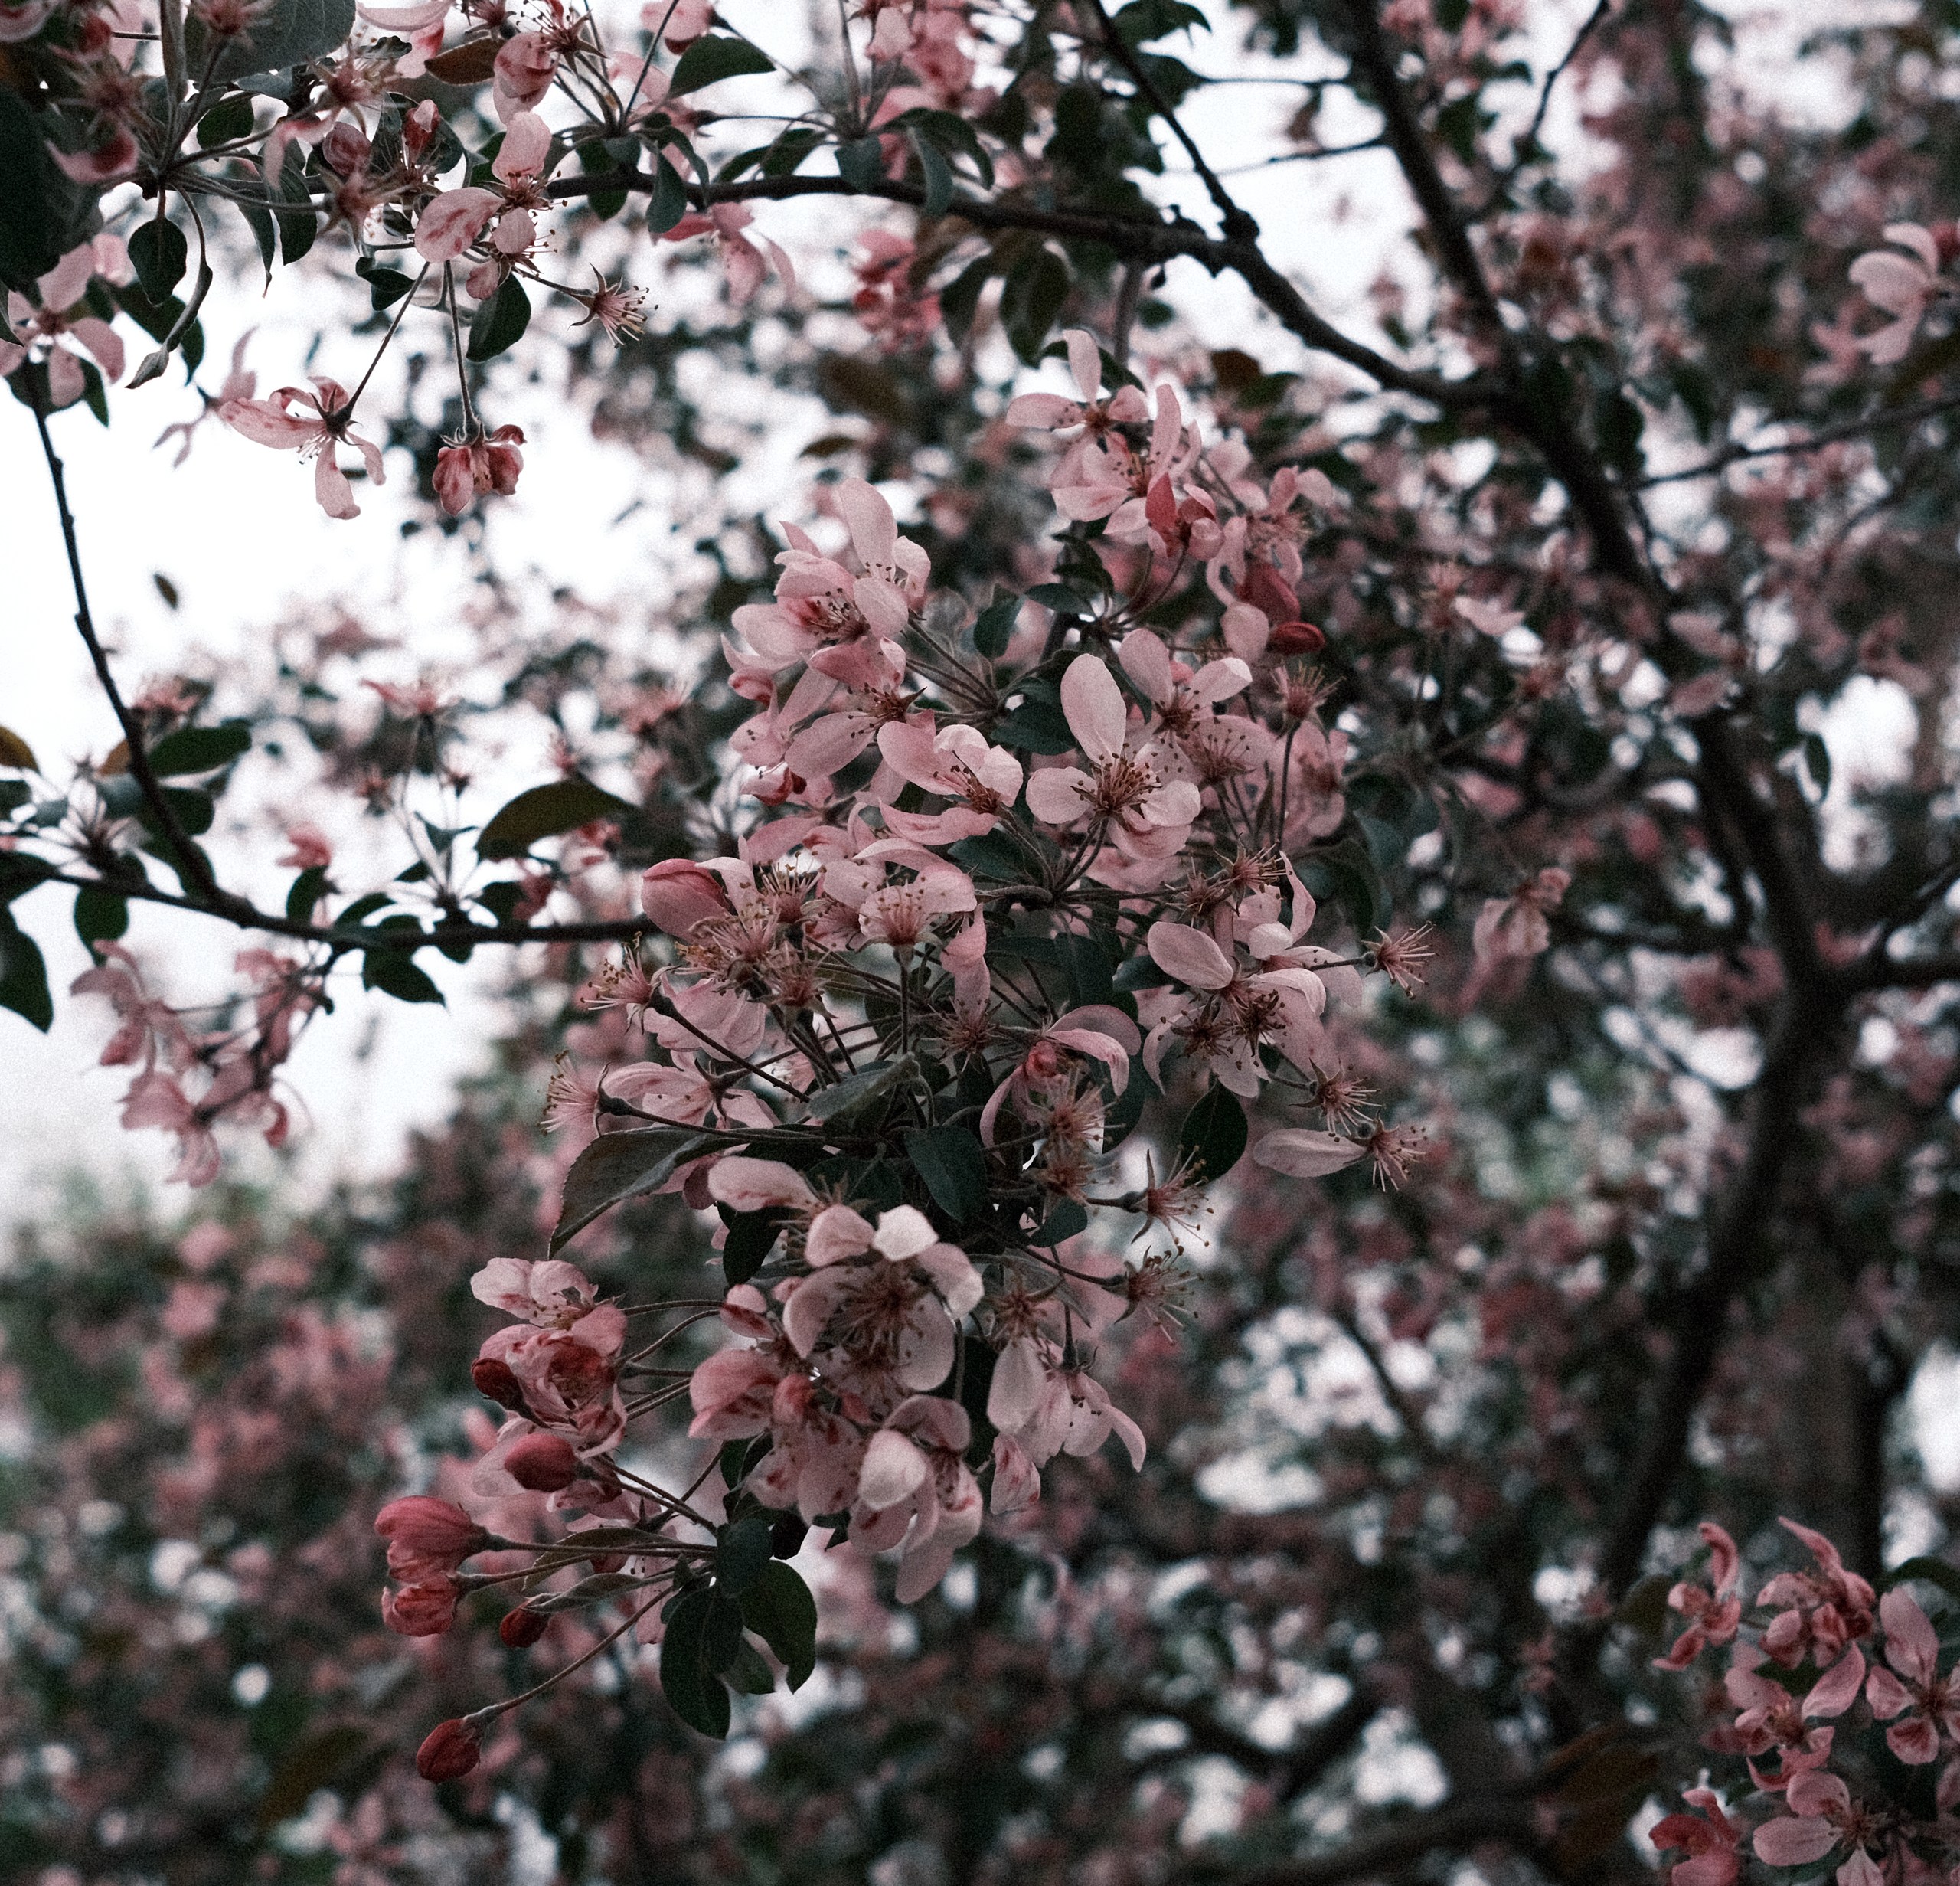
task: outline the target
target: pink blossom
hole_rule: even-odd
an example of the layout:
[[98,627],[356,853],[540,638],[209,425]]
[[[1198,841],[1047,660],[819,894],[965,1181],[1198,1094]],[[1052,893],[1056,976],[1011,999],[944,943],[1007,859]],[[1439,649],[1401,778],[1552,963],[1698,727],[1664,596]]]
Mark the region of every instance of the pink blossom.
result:
[[766,236],[751,238],[745,233],[753,221],[753,212],[741,203],[719,203],[704,212],[689,212],[658,239],[663,241],[684,241],[701,235],[712,235],[719,249],[732,302],[739,308],[754,296],[772,266],[786,288],[793,292],[796,286],[795,271],[787,254]]
[[505,425],[485,436],[447,444],[439,451],[432,481],[444,511],[454,516],[467,509],[479,495],[493,492],[507,496],[514,492],[524,462],[519,448],[525,440],[522,430],[514,425]]
[[1473,946],[1479,962],[1527,959],[1541,953],[1550,946],[1550,930],[1547,914],[1558,908],[1571,882],[1571,874],[1559,867],[1545,867],[1518,887],[1509,897],[1486,899],[1475,926]]
[[1736,1849],[1742,1830],[1727,1818],[1718,1795],[1711,1789],[1700,1787],[1687,1790],[1683,1798],[1700,1813],[1677,1813],[1664,1817],[1651,1829],[1649,1837],[1658,1850],[1686,1850],[1690,1858],[1674,1864],[1670,1872],[1671,1886],[1730,1886],[1740,1876],[1740,1864]]
[[1758,1827],[1752,1841],[1756,1856],[1773,1866],[1807,1865],[1840,1848],[1847,1850],[1847,1857],[1835,1871],[1838,1886],[1884,1886],[1884,1876],[1866,1848],[1880,1839],[1873,1818],[1860,1803],[1854,1804],[1844,1780],[1836,1774],[1812,1769],[1794,1778],[1785,1796],[1791,1812]]
[[1899,1718],[1886,1731],[1886,1744],[1902,1763],[1921,1766],[1938,1759],[1942,1731],[1949,1738],[1960,1739],[1960,1690],[1938,1670],[1938,1636],[1918,1602],[1903,1587],[1894,1587],[1879,1600],[1879,1615],[1885,1630],[1885,1667],[1874,1665],[1866,1682],[1866,1697],[1874,1716],[1882,1721]]
[[315,378],[312,393],[292,387],[280,387],[266,400],[239,398],[226,400],[218,410],[224,423],[249,439],[274,449],[296,450],[302,458],[315,460],[315,497],[328,517],[345,520],[360,515],[348,478],[338,465],[335,447],[343,444],[357,451],[376,486],[386,482],[380,448],[352,430],[352,406],[345,389],[331,379]]
[[1916,224],[1900,223],[1885,226],[1885,240],[1913,252],[1909,257],[1891,250],[1870,251],[1860,256],[1850,265],[1849,276],[1877,309],[1895,317],[1887,325],[1859,339],[1857,345],[1877,366],[1894,364],[1906,357],[1929,304],[1944,290],[1937,279],[1941,260],[1939,245],[1932,232]]
[[38,305],[15,290],[7,299],[8,338],[0,338],[0,376],[9,375],[33,355],[38,352],[47,371],[50,401],[58,410],[83,398],[87,383],[81,358],[62,344],[64,337],[73,337],[112,383],[121,377],[126,361],[122,342],[109,324],[88,312],[82,299],[92,279],[100,277],[118,283],[131,279],[126,248],[120,238],[104,235],[77,246],[38,281]]

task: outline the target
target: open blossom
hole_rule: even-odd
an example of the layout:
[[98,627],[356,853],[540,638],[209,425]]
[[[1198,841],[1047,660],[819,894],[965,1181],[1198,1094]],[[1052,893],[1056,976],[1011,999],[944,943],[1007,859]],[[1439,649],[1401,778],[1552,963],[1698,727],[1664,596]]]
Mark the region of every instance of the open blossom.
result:
[[337,448],[343,444],[359,453],[368,474],[377,486],[386,482],[381,449],[352,430],[353,409],[346,390],[330,378],[315,378],[312,392],[292,387],[280,387],[267,400],[231,398],[220,406],[220,416],[225,423],[250,440],[275,449],[297,450],[302,459],[314,459],[315,497],[328,517],[344,520],[359,515],[348,477],[338,464]]
[[1866,1682],[1866,1697],[1875,1718],[1891,1723],[1886,1732],[1886,1744],[1903,1763],[1921,1766],[1938,1759],[1942,1736],[1960,1741],[1960,1685],[1939,1671],[1939,1637],[1918,1602],[1903,1587],[1894,1587],[1880,1597],[1878,1613],[1885,1633],[1884,1658],[1888,1668],[1873,1664]]
[[1847,1856],[1834,1872],[1838,1886],[1886,1886],[1887,1875],[1871,1856],[1870,1848],[1886,1846],[1877,1816],[1860,1802],[1854,1801],[1844,1778],[1834,1773],[1813,1769],[1795,1777],[1785,1794],[1789,1814],[1772,1819],[1757,1829],[1752,1841],[1756,1857],[1774,1866],[1804,1866],[1841,1850]]
[[772,266],[786,288],[793,291],[797,285],[795,269],[789,257],[774,241],[765,236],[749,236],[754,213],[741,203],[718,203],[704,213],[691,211],[658,240],[679,243],[704,234],[714,237],[720,253],[732,302],[739,308],[754,296]]
[[466,510],[478,496],[492,492],[507,496],[514,492],[522,467],[523,431],[508,423],[486,435],[446,444],[438,453],[433,476],[434,489],[445,511],[453,516]]
[[1851,266],[1850,276],[1876,308],[1894,318],[1886,325],[1858,339],[1857,345],[1877,366],[1894,364],[1906,357],[1928,306],[1942,290],[1938,278],[1942,259],[1939,244],[1932,232],[1916,224],[1900,223],[1885,226],[1885,240],[1911,252],[1904,256],[1893,250],[1870,251],[1857,257]]
[[111,382],[120,379],[126,361],[122,341],[109,324],[87,310],[82,298],[93,278],[123,283],[132,277],[126,250],[121,237],[104,234],[74,248],[38,283],[38,305],[17,290],[7,296],[7,338],[0,335],[0,378],[11,374],[30,358],[38,356],[46,366],[51,403],[58,410],[83,398],[87,384],[82,358],[63,342],[67,338],[80,345]]
[[1066,829],[1090,826],[1106,831],[1119,848],[1134,855],[1167,860],[1181,849],[1202,806],[1197,788],[1185,779],[1167,778],[1155,748],[1146,741],[1129,746],[1128,714],[1120,690],[1102,659],[1088,653],[1076,658],[1063,675],[1060,691],[1064,716],[1091,770],[1067,766],[1037,769],[1027,780],[1027,796],[1030,810],[1041,822]]
[[1524,882],[1509,897],[1487,899],[1475,926],[1474,948],[1479,961],[1522,960],[1543,953],[1550,945],[1550,930],[1547,914],[1558,908],[1571,882],[1570,873],[1558,867],[1545,867]]
[[1699,1787],[1687,1790],[1683,1799],[1699,1812],[1674,1814],[1664,1817],[1651,1829],[1648,1836],[1657,1849],[1686,1851],[1689,1858],[1674,1863],[1670,1871],[1671,1886],[1732,1886],[1740,1876],[1740,1862],[1737,1851],[1742,1829],[1728,1819],[1718,1795],[1711,1789]]
[[1669,1607],[1689,1620],[1666,1656],[1655,1659],[1655,1668],[1672,1670],[1685,1669],[1707,1646],[1733,1641],[1741,1616],[1741,1603],[1734,1594],[1740,1569],[1740,1556],[1732,1538],[1724,1529],[1711,1522],[1703,1522],[1698,1531],[1710,1554],[1708,1587],[1681,1580],[1668,1593]]

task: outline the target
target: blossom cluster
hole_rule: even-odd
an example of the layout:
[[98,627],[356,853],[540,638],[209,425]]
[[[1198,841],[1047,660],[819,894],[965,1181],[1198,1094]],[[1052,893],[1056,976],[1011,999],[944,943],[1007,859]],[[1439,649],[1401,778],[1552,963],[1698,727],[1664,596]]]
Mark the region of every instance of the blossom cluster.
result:
[[[1674,1886],[1727,1886],[1742,1878],[1747,1852],[1772,1868],[1826,1865],[1839,1886],[1945,1885],[1960,1873],[1960,1688],[1954,1676],[1955,1599],[1948,1567],[1910,1561],[1882,1594],[1847,1566],[1828,1538],[1786,1518],[1781,1524],[1811,1552],[1813,1567],[1772,1575],[1748,1603],[1740,1594],[1742,1558],[1732,1538],[1713,1522],[1700,1527],[1708,1556],[1703,1579],[1677,1583],[1668,1601],[1687,1623],[1658,1669],[1688,1672],[1709,1652],[1726,1651],[1727,1661],[1704,1748],[1739,1768],[1736,1793],[1749,1797],[1746,1811],[1705,1785],[1687,1792],[1690,1811],[1665,1816],[1651,1832],[1657,1848],[1687,1853],[1671,1868]],[[1908,1584],[1923,1574],[1937,1600],[1931,1616]]]

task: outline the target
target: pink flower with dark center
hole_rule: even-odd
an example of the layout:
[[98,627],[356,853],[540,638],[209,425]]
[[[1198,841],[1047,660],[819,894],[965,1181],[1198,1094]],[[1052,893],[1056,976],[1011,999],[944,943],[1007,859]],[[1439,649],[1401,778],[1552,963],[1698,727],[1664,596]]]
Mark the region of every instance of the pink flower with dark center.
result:
[[1893,1721],[1885,1738],[1893,1754],[1908,1765],[1924,1765],[1937,1759],[1942,1734],[1960,1741],[1960,1686],[1938,1671],[1939,1638],[1917,1600],[1902,1587],[1894,1587],[1880,1598],[1879,1614],[1885,1631],[1884,1658],[1890,1669],[1874,1665],[1865,1684],[1867,1701],[1879,1721]]
[[1841,1849],[1848,1855],[1835,1872],[1838,1886],[1886,1886],[1886,1876],[1868,1849],[1889,1846],[1877,1817],[1860,1803],[1854,1803],[1844,1780],[1835,1774],[1812,1769],[1794,1778],[1785,1796],[1791,1812],[1758,1827],[1752,1841],[1756,1857],[1774,1866],[1805,1866]]
[[1736,1849],[1742,1830],[1728,1819],[1716,1792],[1706,1787],[1687,1790],[1683,1799],[1699,1813],[1677,1813],[1664,1817],[1651,1829],[1649,1837],[1658,1850],[1685,1850],[1690,1857],[1673,1865],[1670,1873],[1671,1886],[1730,1886],[1740,1876],[1740,1864]]
[[297,450],[301,458],[315,461],[315,497],[328,517],[345,520],[360,515],[348,479],[338,464],[336,448],[343,445],[356,451],[377,487],[386,482],[381,449],[352,430],[353,407],[345,390],[332,379],[315,378],[312,393],[292,387],[281,387],[266,400],[237,398],[224,400],[218,411],[225,424],[255,442],[275,449]]
[[7,325],[11,338],[0,338],[0,378],[11,374],[32,356],[39,355],[47,372],[50,400],[56,410],[70,405],[83,397],[87,383],[81,358],[61,342],[70,337],[94,360],[109,382],[120,379],[126,361],[122,343],[109,324],[88,312],[83,298],[91,279],[100,277],[119,284],[131,279],[126,250],[120,237],[103,235],[76,247],[37,283],[39,305],[15,290],[7,299]]

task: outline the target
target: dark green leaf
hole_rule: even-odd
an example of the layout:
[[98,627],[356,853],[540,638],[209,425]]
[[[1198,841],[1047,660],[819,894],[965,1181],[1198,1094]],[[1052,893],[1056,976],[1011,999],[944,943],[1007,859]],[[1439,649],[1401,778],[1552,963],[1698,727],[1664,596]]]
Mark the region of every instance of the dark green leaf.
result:
[[761,1638],[786,1668],[789,1688],[794,1692],[806,1681],[815,1668],[817,1612],[814,1598],[800,1575],[779,1558],[766,1565],[741,1595],[741,1611],[746,1626]]
[[656,156],[653,167],[653,182],[647,220],[648,232],[657,237],[675,227],[688,213],[688,201],[683,180],[663,152]]
[[404,952],[375,948],[365,951],[363,959],[362,983],[364,989],[379,990],[407,1003],[443,1003],[444,999],[436,983]]
[[202,115],[197,128],[197,139],[201,147],[206,149],[249,136],[254,129],[255,118],[253,100],[248,94],[240,92],[228,95]]
[[756,1695],[771,1694],[776,1686],[776,1678],[766,1661],[746,1639],[739,1646],[735,1658],[724,1674],[724,1680],[740,1694]]
[[318,221],[305,177],[305,159],[299,146],[289,147],[279,176],[279,188],[271,211],[278,228],[282,260],[288,266],[302,258],[312,247],[318,231]]
[[222,46],[213,57],[204,29],[194,17],[185,21],[185,44],[192,72],[202,74],[209,59],[214,77],[230,79],[286,70],[335,51],[346,41],[354,25],[354,0],[275,0],[254,18],[248,33]]
[[1832,776],[1831,758],[1828,746],[1821,735],[1814,732],[1805,736],[1802,749],[1805,766],[1821,797],[1828,796]]
[[740,1214],[723,1208],[727,1231],[721,1253],[726,1281],[731,1286],[749,1281],[763,1266],[779,1238],[786,1219],[781,1213],[767,1210]]
[[884,162],[880,139],[874,134],[838,146],[835,156],[839,174],[857,190],[868,191],[876,188],[884,178]]
[[1089,1221],[1086,1208],[1076,1201],[1065,1198],[1057,1204],[1027,1240],[1031,1245],[1048,1249],[1086,1230]]
[[390,904],[391,898],[387,892],[374,892],[365,894],[348,906],[335,920],[338,925],[346,927],[357,926],[364,922],[366,919]]
[[964,1126],[942,1126],[908,1130],[904,1136],[905,1150],[935,1202],[957,1226],[966,1224],[986,1206],[988,1188],[985,1152],[978,1138]]
[[972,165],[984,187],[991,189],[995,178],[991,159],[971,125],[952,112],[913,107],[890,122],[892,128],[903,128],[916,136],[922,136],[944,152],[965,156]]
[[794,127],[784,132],[768,149],[760,164],[760,175],[771,178],[793,175],[812,152],[824,141],[823,133],[810,127]]
[[17,1012],[44,1033],[52,1023],[53,1009],[42,954],[33,939],[19,929],[9,907],[0,904],[0,1007]]
[[747,41],[730,34],[710,34],[694,41],[681,56],[672,74],[667,96],[678,97],[733,77],[769,73],[775,69],[769,57]]
[[864,1067],[812,1095],[808,1104],[810,1117],[825,1123],[850,1114],[903,1084],[917,1071],[916,1058],[907,1054],[893,1061]]
[[0,283],[24,293],[80,238],[83,217],[93,213],[93,195],[70,184],[50,159],[44,119],[31,110],[18,90],[0,85],[0,176],[6,183],[0,190]]
[[1031,365],[1035,361],[1065,303],[1070,285],[1070,270],[1063,259],[1053,250],[1044,246],[1025,255],[1009,272],[1004,286],[1000,311],[1004,329],[1018,358]]
[[995,254],[989,251],[969,264],[939,294],[940,310],[949,335],[957,342],[963,343],[970,331],[981,294],[988,279],[999,270]]
[[581,1152],[567,1175],[564,1189],[560,1216],[550,1244],[554,1254],[576,1234],[617,1203],[658,1189],[684,1164],[712,1149],[716,1136],[684,1128],[664,1126],[602,1134]]
[[362,256],[355,263],[356,274],[368,282],[371,293],[371,305],[374,312],[384,311],[412,291],[415,280],[400,270],[380,265],[373,257]]
[[297,1741],[274,1767],[256,1811],[257,1824],[263,1829],[270,1829],[303,1811],[314,1793],[349,1769],[368,1746],[368,1732],[358,1724],[340,1723],[310,1732]]
[[1207,1181],[1222,1178],[1236,1165],[1247,1144],[1249,1129],[1245,1111],[1236,1097],[1220,1085],[1214,1084],[1190,1110],[1179,1129],[1180,1162],[1194,1162]]
[[514,273],[507,276],[495,294],[479,305],[472,317],[466,352],[469,361],[482,363],[501,354],[522,337],[531,317],[531,302],[521,283]]
[[1960,1601],[1960,1569],[1943,1561],[1926,1555],[1917,1555],[1909,1559],[1887,1573],[1883,1582],[1888,1589],[1909,1580],[1918,1580],[1933,1585],[1949,1597]]
[[51,877],[56,868],[47,861],[25,852],[0,851],[0,909]]
[[234,721],[212,727],[184,727],[162,737],[148,752],[150,770],[160,778],[211,773],[229,764],[248,750],[251,744],[251,732],[247,723]]
[[1075,737],[1059,704],[1035,700],[1027,700],[994,725],[991,737],[1001,745],[1043,755],[1059,755],[1075,751]]
[[142,224],[129,236],[127,247],[131,262],[144,293],[152,302],[160,302],[169,296],[183,277],[188,266],[188,242],[182,231],[171,221],[154,217]]
[[721,1531],[716,1550],[714,1567],[717,1584],[737,1597],[752,1584],[771,1559],[771,1531],[773,1515],[753,1512]]
[[517,907],[525,895],[524,885],[514,881],[500,881],[485,886],[475,894],[475,901],[481,907],[489,911],[499,925],[509,926],[514,922]]
[[328,890],[328,875],[325,867],[310,867],[299,873],[289,891],[285,909],[289,919],[299,922],[309,921],[316,907]]
[[[622,140],[589,140],[576,146],[581,168],[589,174],[609,174],[620,169],[620,163],[608,147],[609,143]],[[587,208],[603,221],[619,214],[627,201],[627,191],[622,188],[589,191],[585,199]],[[638,147],[636,141],[630,145],[626,166],[630,168],[637,161]]]
[[998,597],[977,616],[972,632],[977,652],[989,659],[998,659],[1005,653],[1018,619],[1022,599],[1015,596]]
[[127,899],[105,887],[91,885],[78,891],[73,917],[77,933],[85,945],[121,938],[128,930],[129,917]]
[[701,1733],[717,1739],[726,1737],[730,1722],[730,1698],[725,1686],[705,1667],[705,1634],[714,1603],[711,1592],[704,1588],[682,1593],[666,1614],[660,1662],[660,1679],[663,1693],[683,1722]]
[[541,839],[563,835],[589,824],[635,811],[630,803],[607,792],[577,774],[550,784],[528,789],[501,807],[478,835],[475,848],[480,859],[500,860],[522,855]]
[[1200,10],[1179,0],[1132,0],[1114,15],[1112,23],[1120,38],[1133,48],[1181,30],[1210,30],[1209,21]]
[[1020,881],[1027,875],[1027,865],[1017,844],[997,831],[960,841],[947,848],[949,856],[969,874],[1009,882]]
[[920,165],[925,194],[921,211],[927,218],[942,216],[952,203],[954,178],[942,153],[926,138],[915,130],[910,140]]

